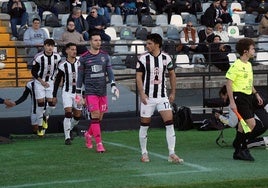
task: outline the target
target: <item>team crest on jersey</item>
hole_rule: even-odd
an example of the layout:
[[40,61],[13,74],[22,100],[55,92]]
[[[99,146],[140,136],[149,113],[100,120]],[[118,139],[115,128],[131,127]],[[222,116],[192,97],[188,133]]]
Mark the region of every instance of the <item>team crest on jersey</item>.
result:
[[102,56],[101,59],[102,62],[105,62],[105,57]]

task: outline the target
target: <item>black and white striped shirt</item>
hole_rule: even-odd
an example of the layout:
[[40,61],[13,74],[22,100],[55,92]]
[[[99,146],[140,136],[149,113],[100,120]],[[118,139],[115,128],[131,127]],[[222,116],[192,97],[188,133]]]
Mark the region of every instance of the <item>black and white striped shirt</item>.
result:
[[58,88],[63,77],[63,88],[62,86],[63,91],[75,94],[76,90],[77,74],[77,70],[79,65],[79,61],[77,60],[73,63],[71,63],[67,60],[65,61],[59,65],[58,69],[58,73],[57,73],[54,85],[53,93],[53,97],[56,97]]
[[137,63],[136,71],[138,72],[142,72],[143,74],[143,87],[146,95],[150,98],[160,98],[167,97],[166,86],[166,79],[165,74],[166,72],[174,69],[174,65],[171,58],[168,54],[162,52],[156,57],[155,57],[149,53],[145,53],[141,55],[138,62]]
[[47,82],[51,80],[54,80],[56,70],[58,65],[61,60],[61,58],[59,54],[54,52],[53,53],[52,55],[48,56],[43,52],[39,52],[35,57],[33,61],[32,76],[33,74],[34,78],[38,79],[39,76],[43,81]]

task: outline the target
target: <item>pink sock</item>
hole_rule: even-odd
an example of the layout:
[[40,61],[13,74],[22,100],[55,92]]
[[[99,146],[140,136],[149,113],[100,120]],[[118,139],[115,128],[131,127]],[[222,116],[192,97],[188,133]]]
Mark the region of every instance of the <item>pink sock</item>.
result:
[[96,142],[96,144],[98,144],[102,142],[101,135],[100,124],[98,120],[98,122],[94,121],[96,122],[92,122],[90,128],[91,126],[90,130],[91,129]]

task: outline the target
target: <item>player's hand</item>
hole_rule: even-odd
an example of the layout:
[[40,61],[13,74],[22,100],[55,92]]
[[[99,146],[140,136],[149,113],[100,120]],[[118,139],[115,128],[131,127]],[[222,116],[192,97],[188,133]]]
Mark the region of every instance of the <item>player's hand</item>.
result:
[[75,98],[75,102],[76,102],[78,107],[82,107],[83,103],[83,98],[81,94],[76,94]]
[[119,96],[119,91],[117,87],[116,86],[112,86],[111,88],[111,92],[118,100]]

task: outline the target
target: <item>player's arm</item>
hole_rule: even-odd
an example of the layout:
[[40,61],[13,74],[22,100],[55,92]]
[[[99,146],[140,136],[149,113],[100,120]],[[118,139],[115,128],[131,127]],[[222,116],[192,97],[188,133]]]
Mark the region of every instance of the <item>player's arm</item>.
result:
[[229,79],[227,79],[226,86],[228,96],[230,104],[230,108],[234,111],[235,110],[237,110],[237,108],[234,100],[232,86],[233,81]]
[[56,104],[57,100],[57,92],[61,82],[63,75],[64,77],[64,72],[62,70],[58,69],[58,72],[55,79],[53,91],[52,96],[53,94],[53,103]]
[[119,98],[119,91],[117,87],[116,86],[114,74],[112,70],[111,60],[109,56],[109,60],[106,67],[106,71],[108,76],[109,83],[111,83],[111,93],[117,98]]
[[171,90],[170,92],[169,99],[170,102],[174,102],[175,98],[176,90],[176,74],[174,70],[174,66],[172,60],[167,66],[168,71],[169,75],[169,78]]
[[15,104],[18,105],[23,102],[28,98],[28,96],[31,92],[30,88],[26,87],[25,88],[25,89],[21,97],[15,101]]
[[138,61],[136,67],[136,81],[137,87],[140,97],[141,101],[143,104],[147,104],[147,102],[148,96],[145,94],[143,86],[143,76],[145,72],[145,68],[143,64],[142,65],[141,61]]
[[256,96],[256,98],[258,101],[258,105],[263,105],[263,100],[253,85],[252,89],[252,93]]

